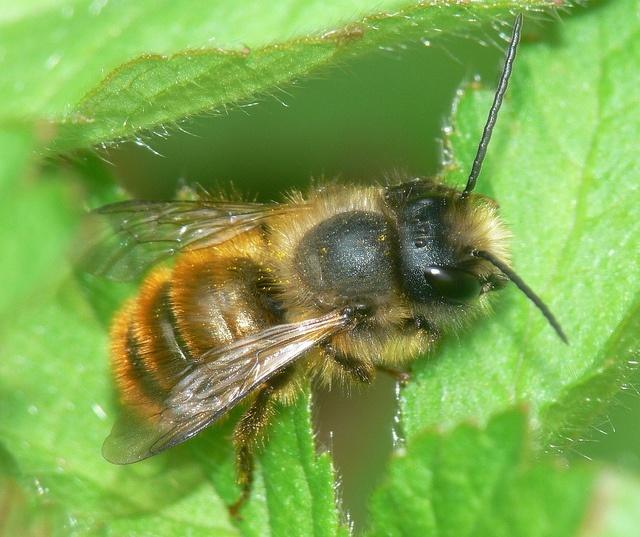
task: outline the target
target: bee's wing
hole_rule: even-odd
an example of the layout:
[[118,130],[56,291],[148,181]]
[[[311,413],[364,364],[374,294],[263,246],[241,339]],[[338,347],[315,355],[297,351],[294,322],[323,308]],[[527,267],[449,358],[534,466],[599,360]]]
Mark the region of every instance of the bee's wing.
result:
[[151,413],[145,412],[144,407],[125,409],[103,446],[103,456],[111,462],[119,464],[131,463],[151,456],[191,438],[222,415],[261,385],[293,362],[313,346],[343,329],[351,322],[347,313],[336,311],[324,316],[294,323],[277,325],[210,351],[202,356],[202,360],[187,367],[177,378],[176,384],[162,403],[161,409]]
[[106,205],[90,213],[86,232],[89,236],[81,256],[80,264],[82,269],[90,273],[116,280],[128,280],[136,278],[152,265],[173,255],[180,250],[201,248],[221,243],[234,236],[258,226],[268,217],[291,209],[284,205],[252,203],[230,203],[199,200],[195,201],[152,202],[148,201],[128,201]]

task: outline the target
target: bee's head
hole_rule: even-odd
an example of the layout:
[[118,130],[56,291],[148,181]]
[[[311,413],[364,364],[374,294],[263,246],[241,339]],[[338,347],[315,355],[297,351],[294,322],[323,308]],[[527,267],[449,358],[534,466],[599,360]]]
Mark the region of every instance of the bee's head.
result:
[[[428,181],[417,180],[387,189],[384,197],[396,223],[399,241],[400,277],[404,292],[414,303],[428,308],[432,305],[463,306],[477,303],[482,295],[511,281],[537,306],[563,341],[568,342],[559,324],[547,306],[508,265],[506,241],[509,237],[497,214],[495,202],[473,192],[478,179],[511,73],[522,28],[523,17],[520,13],[516,18],[502,73],[465,188],[462,192]],[[431,313],[438,310],[431,307]]]
[[385,199],[397,228],[400,283],[404,292],[419,309],[426,308],[428,314],[434,316],[440,309],[456,307],[462,311],[473,311],[473,305],[482,303],[482,296],[491,291],[502,287],[509,281],[513,282],[539,309],[563,341],[568,342],[559,324],[547,306],[523,280],[509,267],[508,243],[509,235],[497,212],[497,204],[491,199],[466,189],[461,192],[433,182],[419,179],[386,189]]
[[461,197],[460,192],[429,181],[416,180],[389,188],[386,193],[386,200],[396,224],[399,242],[398,251],[401,284],[405,293],[412,301],[422,304],[446,304],[459,305],[472,303],[485,293],[504,286],[507,280],[504,274],[489,262],[474,255],[477,251],[487,251],[502,259],[508,259],[507,242],[509,235],[498,216],[496,203],[480,195]]

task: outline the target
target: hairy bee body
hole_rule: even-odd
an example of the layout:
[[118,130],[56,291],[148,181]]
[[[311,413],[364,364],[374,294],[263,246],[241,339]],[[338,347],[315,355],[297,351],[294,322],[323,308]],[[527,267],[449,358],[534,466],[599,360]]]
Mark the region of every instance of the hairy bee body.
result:
[[[411,290],[404,285],[400,243],[404,229],[399,228],[396,212],[401,201],[391,199],[388,188],[331,185],[311,192],[308,196],[294,194],[286,209],[263,220],[262,225],[217,245],[181,253],[173,268],[160,267],[148,275],[137,297],[127,304],[118,315],[112,329],[112,353],[117,380],[125,405],[145,401],[149,406],[162,405],[182,367],[199,360],[206,352],[278,324],[299,322],[347,307],[362,310],[362,322],[350,330],[335,334],[288,368],[289,380],[273,395],[282,402],[291,402],[303,380],[311,378],[329,386],[333,381],[373,380],[376,367],[399,368],[426,351],[446,327],[452,307],[457,312],[456,323],[484,308],[483,299],[471,304],[422,303],[411,301]],[[497,218],[492,201],[474,197],[474,210],[457,211],[456,192],[431,183],[407,183],[431,190],[449,203],[446,211],[438,209],[450,241],[460,236],[461,244],[489,244],[504,257],[507,234]]]

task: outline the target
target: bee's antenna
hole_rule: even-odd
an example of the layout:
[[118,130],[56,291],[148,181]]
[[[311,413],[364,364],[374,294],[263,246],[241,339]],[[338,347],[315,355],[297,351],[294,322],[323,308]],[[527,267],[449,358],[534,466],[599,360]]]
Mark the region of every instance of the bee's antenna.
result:
[[532,301],[545,317],[564,343],[568,345],[568,340],[564,332],[559,323],[549,308],[535,292],[505,263],[493,255],[486,251],[474,251],[471,255],[484,259],[489,262],[497,268],[528,297]]
[[482,166],[496,121],[498,113],[508,86],[509,79],[511,74],[521,33],[523,18],[522,14],[518,14],[515,21],[510,41],[508,47],[504,65],[500,79],[488,117],[483,132],[472,167],[466,186],[461,195],[462,198],[466,197],[474,188]]

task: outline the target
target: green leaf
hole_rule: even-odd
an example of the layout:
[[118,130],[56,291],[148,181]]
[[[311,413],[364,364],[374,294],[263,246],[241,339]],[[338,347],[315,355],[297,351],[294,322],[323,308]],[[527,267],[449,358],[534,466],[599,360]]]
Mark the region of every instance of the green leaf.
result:
[[636,477],[605,470],[598,476],[591,502],[591,511],[588,516],[586,526],[579,537],[625,537],[637,531],[637,514],[640,510],[640,504],[639,483]]
[[[529,285],[541,295],[559,319],[569,337],[570,346],[563,345],[533,305],[513,287],[495,297],[495,315],[474,325],[458,342],[451,337],[431,360],[417,363],[413,381],[404,393],[403,410],[405,431],[410,438],[427,426],[451,427],[470,419],[479,423],[519,401],[528,403],[542,443],[569,445],[584,435],[584,429],[611,399],[632,371],[629,362],[638,358],[640,292],[635,277],[640,270],[640,190],[637,186],[640,173],[636,142],[640,135],[640,108],[636,105],[640,71],[635,67],[640,60],[639,22],[637,0],[618,0],[576,13],[555,33],[533,44],[523,43],[516,62],[514,74],[478,187],[499,201],[503,218],[513,232],[513,266]],[[454,159],[446,180],[464,185],[494,90],[466,91],[456,106],[449,142]]]
[[502,537],[563,537],[572,535],[607,536],[633,535],[637,528],[634,520],[640,500],[640,483],[591,466],[582,465],[564,469],[555,459],[536,460],[532,457],[527,430],[527,418],[524,413],[513,410],[492,418],[482,430],[464,424],[447,433],[432,431],[417,434],[406,448],[397,452],[390,466],[388,477],[375,493],[371,501],[372,521],[370,536],[397,537],[401,536]]
[[322,2],[318,0],[290,0],[278,3],[240,3],[227,0],[208,4],[205,10],[201,2],[172,0],[127,2],[123,0],[84,0],[49,3],[32,2],[8,12],[0,21],[0,67],[3,73],[0,89],[0,121],[49,120],[59,132],[52,148],[63,151],[133,136],[143,130],[170,125],[189,115],[224,107],[272,90],[320,67],[340,61],[345,55],[430,38],[444,31],[454,31],[476,17],[489,21],[511,9],[531,9],[558,5],[551,0],[493,0],[469,6],[454,2],[417,3],[404,0]]
[[[0,294],[0,314],[21,301],[36,299],[43,279],[49,272],[58,252],[66,248],[63,230],[68,228],[71,215],[67,187],[54,180],[39,178],[32,162],[32,153],[37,145],[32,134],[27,130],[0,130],[0,147],[2,151],[0,166],[0,198],[4,201],[0,215],[0,249],[4,260],[0,267],[0,277],[3,283],[3,290]],[[40,247],[34,251],[23,247],[37,236],[41,241]],[[41,225],[43,221],[47,222],[46,226]]]

